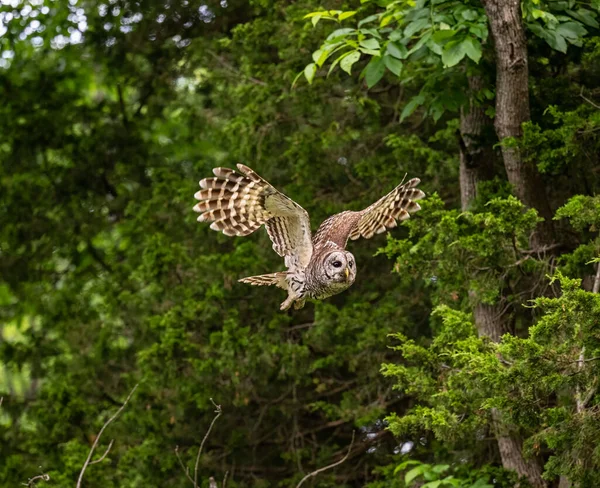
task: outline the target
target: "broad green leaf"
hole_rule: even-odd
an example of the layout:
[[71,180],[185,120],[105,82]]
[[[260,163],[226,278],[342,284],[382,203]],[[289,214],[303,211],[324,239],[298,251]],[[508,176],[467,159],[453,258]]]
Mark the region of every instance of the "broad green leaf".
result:
[[556,29],[556,32],[563,37],[570,40],[575,40],[581,38],[587,34],[587,30],[580,22],[571,21],[559,24]]
[[404,38],[403,30],[401,29],[396,29],[390,33],[388,37],[390,41],[398,41]]
[[406,37],[411,37],[417,32],[429,26],[430,22],[428,18],[422,18],[409,23],[403,32]]
[[313,52],[312,54],[312,58],[314,62],[318,65],[319,64],[318,60],[320,59],[324,52],[322,49],[320,49],[318,50]]
[[456,31],[451,29],[452,30],[439,30],[435,32],[432,35],[432,39],[437,43],[441,43],[439,42],[445,41],[455,36],[457,33]]
[[407,55],[407,51],[406,46],[400,43],[396,43],[389,41],[386,48],[386,53],[398,59],[406,59]]
[[321,15],[317,15],[313,17],[312,16],[311,20],[313,27],[317,27],[316,26],[322,17]]
[[349,36],[347,35],[352,34],[356,32],[356,29],[350,28],[339,28],[341,29],[337,29],[330,34],[329,35],[326,39],[328,41],[339,38]]
[[340,65],[341,69],[349,74],[351,74],[352,65],[356,63],[360,58],[361,54],[357,51],[353,51],[348,54],[340,61]]
[[483,24],[474,24],[469,27],[469,33],[470,33],[482,40],[486,40],[488,36],[488,30],[487,25]]
[[456,40],[448,42],[444,47],[444,50],[442,54],[442,61],[445,67],[451,67],[457,65],[464,57],[466,53],[463,41]]
[[596,13],[585,9],[581,8],[575,11],[571,10],[566,10],[566,12],[572,17],[580,21],[586,25],[593,28],[600,28],[600,24],[596,21]]
[[403,65],[401,61],[393,57],[388,55],[384,55],[383,58],[385,65],[389,70],[390,71],[397,76],[400,76],[401,71]]
[[476,20],[479,16],[479,14],[476,10],[472,9],[467,9],[463,11],[462,10],[461,15],[465,20],[472,21]]
[[422,474],[425,468],[425,465],[420,465],[408,471],[405,475],[405,485],[409,485],[414,479]]
[[367,49],[376,50],[380,49],[380,45],[377,39],[371,38],[360,41],[359,45]]
[[444,464],[446,465],[437,465],[433,466],[432,471],[436,473],[440,474],[446,471],[450,468],[450,465]]
[[423,487],[420,488],[438,488],[442,484],[442,480],[434,480],[436,481],[431,481],[421,486]]
[[382,37],[377,29],[373,28],[362,28],[358,30],[364,34],[368,34],[373,37],[377,39],[382,39]]
[[374,14],[376,15],[371,15],[365,18],[358,22],[358,27],[360,27],[365,24],[377,20],[379,17],[379,15]]
[[356,15],[357,11],[349,11],[345,12],[342,12],[338,17],[339,20],[342,21],[355,15]]
[[482,54],[482,50],[481,43],[476,39],[472,37],[466,37],[462,43],[464,49],[468,57],[472,59],[476,63],[478,63],[480,59]]
[[311,84],[312,84],[317,68],[316,64],[315,63],[311,63],[305,67],[304,72],[306,78],[310,85]]
[[371,56],[380,56],[381,54],[380,50],[376,50],[364,48],[360,47],[362,48],[359,48],[360,51]]
[[367,66],[365,72],[365,78],[368,88],[372,87],[380,81],[384,74],[386,65],[382,57],[381,56],[373,57]]
[[411,99],[404,108],[401,114],[400,121],[401,122],[407,117],[411,115],[418,107],[424,103],[425,99],[424,95],[420,94]]

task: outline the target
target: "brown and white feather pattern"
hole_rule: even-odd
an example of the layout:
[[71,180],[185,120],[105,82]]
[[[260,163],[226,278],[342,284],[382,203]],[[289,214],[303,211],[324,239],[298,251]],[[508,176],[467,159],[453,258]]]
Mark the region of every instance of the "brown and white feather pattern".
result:
[[194,195],[199,202],[193,209],[201,214],[197,220],[201,222],[212,221],[211,228],[230,236],[245,236],[257,230],[261,225],[265,225],[275,251],[284,258],[288,268],[307,267],[312,253],[312,243],[308,213],[299,205],[277,190],[251,169],[238,163],[239,173],[227,168],[216,168],[212,170],[216,177],[200,180],[201,190]]
[[331,243],[345,249],[348,238],[354,240],[360,237],[369,238],[396,226],[398,221],[407,220],[411,214],[421,209],[416,201],[423,198],[425,194],[415,187],[421,182],[417,177],[399,186],[370,206],[360,212],[345,211],[328,218],[319,228],[314,239],[314,248],[320,248]]

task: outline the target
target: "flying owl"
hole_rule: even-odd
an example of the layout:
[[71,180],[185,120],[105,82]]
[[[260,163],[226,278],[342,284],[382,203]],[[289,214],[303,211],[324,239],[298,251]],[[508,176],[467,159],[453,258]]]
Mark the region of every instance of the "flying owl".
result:
[[376,202],[362,211],[345,211],[326,218],[312,238],[308,213],[298,204],[277,190],[248,166],[237,164],[239,172],[226,168],[213,168],[214,177],[202,179],[199,184],[201,188],[194,196],[199,201],[193,209],[200,214],[197,220],[201,222],[212,222],[210,228],[230,236],[247,236],[264,225],[273,244],[274,251],[284,258],[287,271],[243,278],[240,282],[261,286],[274,285],[288,291],[288,297],[281,305],[281,310],[288,310],[293,304],[295,309],[302,309],[307,298],[324,299],[344,291],[352,285],[356,276],[356,264],[354,256],[345,249],[348,238],[354,240],[360,237],[369,238],[397,225],[397,221],[408,219],[410,214],[421,209],[417,201],[426,195],[416,187],[421,181],[416,178],[398,186]]

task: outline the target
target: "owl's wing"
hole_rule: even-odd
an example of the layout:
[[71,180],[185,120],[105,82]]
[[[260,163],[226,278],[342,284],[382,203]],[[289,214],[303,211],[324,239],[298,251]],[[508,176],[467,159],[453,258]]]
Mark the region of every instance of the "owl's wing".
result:
[[360,237],[371,238],[374,234],[378,234],[396,226],[398,221],[407,220],[411,214],[421,209],[416,201],[424,197],[425,193],[415,187],[421,182],[417,177],[399,186],[370,206],[361,211],[347,211],[334,215],[323,222],[316,233],[314,240],[314,247],[326,246],[328,242],[344,248],[349,238],[354,240]]
[[193,209],[201,214],[197,220],[201,222],[212,221],[210,228],[230,236],[247,236],[264,224],[276,252],[284,258],[287,267],[307,267],[313,252],[309,216],[301,206],[277,190],[250,168],[238,163],[239,173],[229,168],[213,168],[214,177],[200,180],[201,190],[194,195],[199,202]]

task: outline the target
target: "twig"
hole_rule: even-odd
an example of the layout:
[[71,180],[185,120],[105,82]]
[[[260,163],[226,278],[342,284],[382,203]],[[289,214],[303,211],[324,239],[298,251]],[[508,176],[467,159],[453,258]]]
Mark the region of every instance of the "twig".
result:
[[0,408],[2,405],[3,401],[3,397],[0,397]]
[[337,466],[341,464],[346,461],[350,454],[354,443],[355,435],[355,431],[353,431],[352,438],[351,442],[349,446],[348,451],[344,457],[340,460],[334,463],[324,467],[316,470],[306,475],[295,487],[298,488],[308,479],[315,476],[320,473]]
[[106,457],[110,450],[114,442],[114,439],[112,439],[109,444],[106,450],[102,456],[98,459],[89,463],[89,465],[95,464],[101,462]]
[[583,100],[587,102],[594,107],[600,110],[600,106],[595,103],[594,102],[583,95],[584,89],[584,87],[581,87],[580,96]]
[[116,411],[114,415],[107,420],[100,430],[94,441],[87,458],[81,470],[76,486],[76,488],[80,488],[85,471],[91,463],[91,459],[99,441],[102,434],[109,424],[114,421],[117,417],[124,409],[128,403],[132,396],[135,391],[139,385],[138,382],[132,389],[124,402],[120,408]]
[[222,488],[226,488],[227,479],[228,477],[229,471],[226,471],[225,475],[224,476],[222,484]]
[[175,453],[178,460],[186,476],[190,481],[194,485],[194,481],[189,474],[189,468],[186,468],[179,454],[179,446],[175,446]]
[[213,419],[202,441],[197,454],[194,471],[194,488],[197,488],[198,471],[199,463],[200,458],[203,447],[217,419],[221,416],[222,412],[221,405],[217,405],[211,397],[210,400],[216,408],[215,412],[217,415]]
[[48,481],[50,480],[50,476],[48,474],[44,473],[29,479],[27,483],[22,483],[23,486],[32,487],[40,480],[43,481]]

